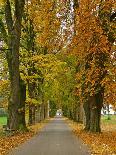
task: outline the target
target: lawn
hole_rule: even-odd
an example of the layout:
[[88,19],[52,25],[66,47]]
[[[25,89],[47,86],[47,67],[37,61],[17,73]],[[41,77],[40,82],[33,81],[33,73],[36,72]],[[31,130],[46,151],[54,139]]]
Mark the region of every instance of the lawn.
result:
[[[109,117],[108,117],[108,115],[105,115],[101,117],[101,121],[102,121],[102,123],[106,123],[106,124],[116,124],[116,115],[109,115]],[[108,119],[108,118],[110,118]]]
[[110,119],[109,120],[107,114],[106,116],[102,116],[101,119],[101,123],[102,131],[115,131],[116,129],[116,115],[110,115]]
[[6,125],[7,121],[7,117],[0,117],[0,126],[5,125]]

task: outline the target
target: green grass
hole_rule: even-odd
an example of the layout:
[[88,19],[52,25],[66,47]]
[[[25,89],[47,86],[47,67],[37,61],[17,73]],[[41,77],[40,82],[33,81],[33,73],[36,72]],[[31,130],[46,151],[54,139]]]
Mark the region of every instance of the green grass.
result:
[[0,126],[5,125],[6,125],[7,121],[7,117],[0,117]]
[[116,115],[110,115],[109,118],[111,119],[108,119],[108,115],[104,115],[106,116],[102,116],[101,119],[102,123],[111,124],[116,124]]

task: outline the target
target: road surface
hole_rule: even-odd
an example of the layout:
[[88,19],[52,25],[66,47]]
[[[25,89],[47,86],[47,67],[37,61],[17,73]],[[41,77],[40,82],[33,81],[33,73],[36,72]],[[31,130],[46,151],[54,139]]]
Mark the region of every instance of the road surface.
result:
[[21,145],[17,148],[13,149],[9,154],[10,155],[90,155],[89,151],[86,145],[81,143],[83,142],[80,140],[73,134],[71,129],[62,117],[56,117],[55,119],[51,121],[35,136],[25,143]]

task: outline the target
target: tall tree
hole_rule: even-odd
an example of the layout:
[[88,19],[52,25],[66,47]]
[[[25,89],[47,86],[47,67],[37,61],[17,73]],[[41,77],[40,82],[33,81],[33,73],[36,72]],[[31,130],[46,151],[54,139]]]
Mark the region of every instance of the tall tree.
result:
[[[102,84],[107,74],[106,62],[109,62],[111,54],[111,46],[108,39],[106,34],[104,32],[101,20],[99,17],[99,9],[98,4],[101,4],[101,1],[82,0],[83,1],[80,1],[79,7],[76,13],[77,13],[76,28],[77,32],[76,36],[73,41],[74,41],[74,48],[73,52],[78,56],[81,69],[77,75],[77,81],[80,81],[80,84],[76,84],[78,85],[78,89],[77,94],[82,98],[81,102],[84,103],[84,106],[86,118],[86,124],[85,129],[89,131],[98,132],[100,132],[100,124],[101,110],[103,103],[104,95],[104,91],[105,85]],[[107,7],[104,7],[102,12],[107,12],[110,7],[111,9],[112,5],[110,0],[109,0],[106,6]]]
[[[22,18],[24,10],[24,6],[25,2],[24,0],[15,0],[14,3],[14,8],[12,11],[11,6],[11,2],[10,0],[6,0],[5,3],[5,18],[8,31],[8,37],[7,43],[8,47],[7,56],[8,65],[10,80],[11,84],[10,85],[10,94],[8,108],[8,120],[7,124],[10,129],[15,130],[25,127],[25,121],[21,120],[23,119],[20,105],[21,105],[22,99],[21,100],[22,95],[22,93],[21,95],[22,90],[20,87],[21,83],[20,82],[19,61],[19,50],[20,46],[21,28]],[[14,9],[14,13],[13,11]],[[25,99],[25,96],[24,97]]]

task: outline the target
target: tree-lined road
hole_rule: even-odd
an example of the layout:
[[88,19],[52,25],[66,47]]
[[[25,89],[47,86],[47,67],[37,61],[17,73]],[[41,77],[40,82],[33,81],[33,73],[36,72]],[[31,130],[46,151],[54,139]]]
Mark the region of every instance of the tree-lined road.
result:
[[88,148],[87,149],[86,145],[82,144],[81,140],[80,140],[72,133],[71,129],[63,119],[64,118],[58,117],[57,116],[54,120],[49,123],[42,129],[40,133],[31,139],[27,142],[23,144],[17,148],[13,150],[8,154],[11,155],[88,155],[90,154]]

